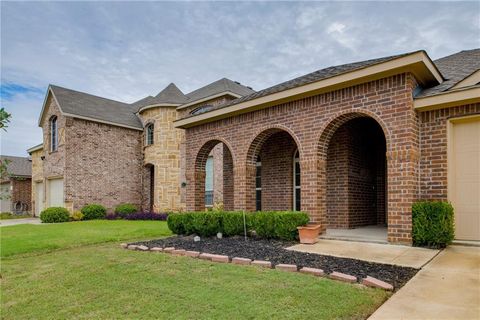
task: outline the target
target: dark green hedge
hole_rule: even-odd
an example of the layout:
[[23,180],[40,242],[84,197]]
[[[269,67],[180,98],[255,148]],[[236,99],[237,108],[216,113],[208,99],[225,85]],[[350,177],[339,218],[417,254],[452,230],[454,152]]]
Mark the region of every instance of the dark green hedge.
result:
[[[212,236],[219,232],[226,236],[244,235],[244,217],[242,212],[214,211],[207,212],[175,213],[169,214],[167,221],[168,227],[173,233],[186,235],[195,234],[202,236]],[[298,234],[297,227],[308,223],[309,219],[307,213],[297,212],[287,212],[274,211],[270,212],[264,212],[248,213],[245,215],[247,231],[255,230],[256,234],[262,238],[270,238],[288,240],[296,239]]]
[[132,204],[128,203],[118,205],[115,209],[115,214],[120,217],[125,218],[127,215],[138,212],[138,210],[136,206]]
[[97,204],[89,204],[84,206],[81,210],[82,214],[84,215],[83,220],[104,219],[106,216],[106,209],[104,206]]
[[454,237],[454,213],[452,205],[448,202],[436,201],[422,201],[413,204],[412,209],[412,230],[413,244],[416,246],[439,247],[445,247],[453,241]]
[[66,222],[70,221],[70,217],[69,212],[66,208],[60,207],[51,207],[44,210],[40,213],[40,219],[42,223],[55,223]]

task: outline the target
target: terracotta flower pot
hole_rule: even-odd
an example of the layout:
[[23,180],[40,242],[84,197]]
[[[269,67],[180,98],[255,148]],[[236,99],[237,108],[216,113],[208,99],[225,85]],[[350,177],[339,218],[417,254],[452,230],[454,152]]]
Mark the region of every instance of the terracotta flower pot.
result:
[[317,242],[320,231],[320,225],[318,224],[312,224],[304,226],[297,227],[297,228],[299,232],[300,243],[305,244],[313,244]]

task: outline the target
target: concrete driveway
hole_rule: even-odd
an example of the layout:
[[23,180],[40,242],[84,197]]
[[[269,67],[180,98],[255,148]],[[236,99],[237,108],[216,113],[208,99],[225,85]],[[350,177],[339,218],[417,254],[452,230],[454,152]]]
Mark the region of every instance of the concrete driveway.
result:
[[16,225],[23,224],[41,224],[41,222],[39,218],[33,217],[32,218],[16,219],[14,219],[0,220],[0,227]]
[[473,319],[480,319],[480,247],[451,246],[441,252],[429,263],[420,270],[413,278],[374,313],[369,319]]

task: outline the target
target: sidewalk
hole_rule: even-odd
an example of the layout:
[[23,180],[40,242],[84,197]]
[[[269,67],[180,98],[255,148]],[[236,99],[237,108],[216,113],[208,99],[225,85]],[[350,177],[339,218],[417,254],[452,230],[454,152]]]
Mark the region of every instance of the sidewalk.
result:
[[16,225],[23,224],[41,224],[41,222],[39,218],[35,218],[31,217],[33,218],[16,219],[12,219],[0,220],[0,227]]
[[406,319],[410,320],[417,319],[480,319],[480,248],[476,247],[456,246],[450,246],[439,254],[421,270],[413,278],[374,313],[369,319]]

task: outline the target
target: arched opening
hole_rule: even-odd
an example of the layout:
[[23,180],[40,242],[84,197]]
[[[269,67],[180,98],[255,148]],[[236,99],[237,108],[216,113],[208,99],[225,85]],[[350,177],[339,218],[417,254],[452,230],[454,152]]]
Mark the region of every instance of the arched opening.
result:
[[225,210],[233,210],[234,206],[234,194],[233,159],[232,154],[229,148],[224,142],[217,140],[211,140],[203,145],[197,155],[195,165],[195,210],[200,211],[222,205]]
[[155,211],[155,168],[153,164],[145,164],[143,171],[143,197],[144,201],[143,202],[143,206],[144,210],[148,210],[152,212]]
[[279,128],[273,128],[262,132],[253,140],[249,148],[247,159],[247,193],[246,210],[250,211],[289,210],[301,210],[300,201],[300,167],[298,147],[294,138],[286,131]]
[[386,140],[382,128],[374,119],[363,115],[346,118],[331,129],[330,137],[327,144],[326,155],[326,220],[327,234],[342,236],[342,234],[347,236],[354,234],[337,230],[341,230],[362,228],[365,236],[376,236],[385,241],[387,236],[387,188]]

